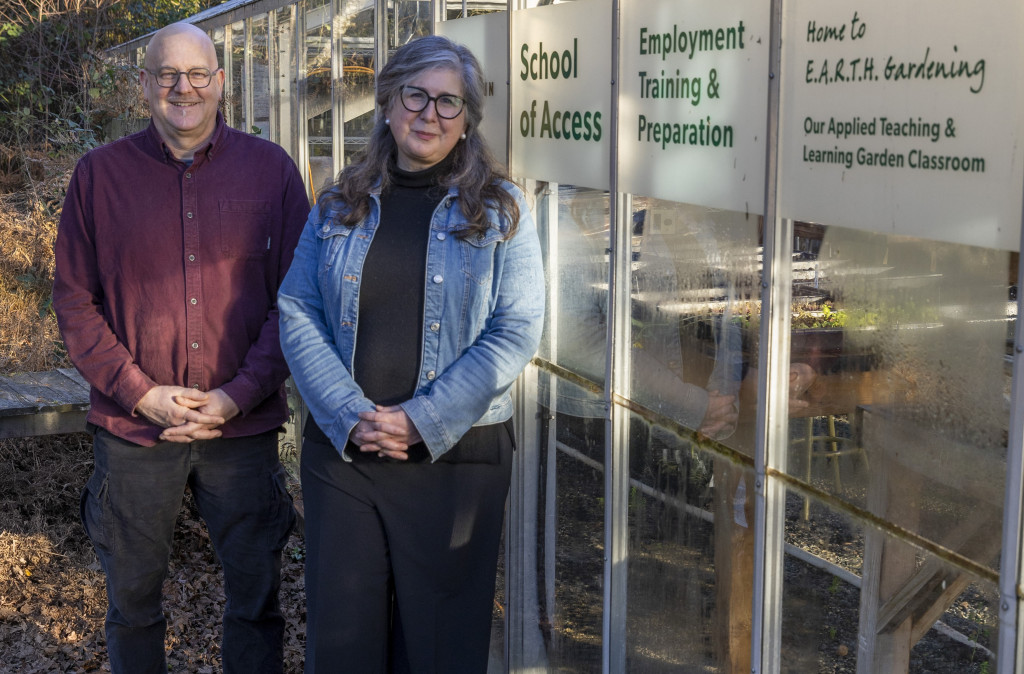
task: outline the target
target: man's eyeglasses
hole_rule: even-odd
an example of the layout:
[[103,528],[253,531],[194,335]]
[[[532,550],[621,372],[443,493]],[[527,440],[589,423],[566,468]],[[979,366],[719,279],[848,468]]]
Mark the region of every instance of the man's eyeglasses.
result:
[[442,94],[436,97],[431,96],[421,88],[405,84],[401,89],[401,100],[404,107],[411,112],[421,112],[428,106],[430,102],[434,102],[436,112],[439,117],[447,119],[453,119],[461,113],[464,107],[464,98],[450,94]]
[[153,76],[159,86],[165,88],[174,88],[178,83],[181,75],[185,75],[191,86],[196,89],[206,88],[211,83],[213,76],[219,68],[213,72],[205,68],[193,68],[187,71],[179,71],[168,68],[155,72],[148,70],[146,72]]

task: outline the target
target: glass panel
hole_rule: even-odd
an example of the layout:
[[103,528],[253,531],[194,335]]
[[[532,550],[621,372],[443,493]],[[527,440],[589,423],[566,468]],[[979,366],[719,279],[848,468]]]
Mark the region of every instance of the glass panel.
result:
[[999,593],[994,578],[980,578],[875,529],[858,525],[857,521],[818,502],[811,503],[812,520],[805,519],[805,498],[794,492],[787,493],[782,636],[782,672],[994,672]]
[[537,621],[541,634],[537,644],[544,652],[533,656],[546,663],[545,671],[588,673],[600,670],[601,660],[604,551],[604,477],[603,473],[604,423],[601,418],[587,418],[559,413],[552,417],[550,407],[541,405],[540,446],[535,467],[539,482],[539,498],[536,509],[537,577],[529,591],[536,591]]
[[[209,32],[213,42],[219,66],[227,70],[227,64],[225,60],[225,27],[218,27]],[[227,82],[225,82],[224,96],[221,105],[222,111],[226,119],[229,112],[229,105],[228,103],[229,93]],[[226,72],[226,81],[230,73]]]
[[431,2],[424,0],[389,0],[388,5],[389,14],[388,19],[388,45],[389,53],[416,37],[431,34],[433,23]]
[[374,123],[375,100],[374,95],[376,61],[374,40],[375,20],[374,4],[368,5],[357,0],[348,0],[346,6],[348,10],[338,17],[337,22],[342,38],[343,59],[342,64],[342,86],[345,146],[343,164],[349,165],[365,147]]
[[752,457],[756,414],[756,371],[751,369],[757,362],[757,306],[759,274],[758,218],[745,214],[634,196],[632,223],[632,399],[692,430],[722,441]]
[[[550,353],[554,362],[598,386],[603,386],[605,375],[609,262],[609,198],[605,191],[562,185],[557,187],[557,222],[551,223],[557,230],[556,248],[547,267],[556,296],[550,309],[555,329],[547,335],[552,341],[542,346],[542,352]],[[605,417],[602,395],[592,393],[565,381],[558,383],[558,410],[574,415]]]
[[535,552],[536,563],[527,563],[524,573],[526,611],[537,614],[526,616],[524,642],[515,646],[513,660],[521,669],[534,671],[593,672],[601,668],[604,553],[604,462],[605,428],[602,396],[583,387],[600,386],[604,377],[608,256],[608,205],[607,192],[540,182],[535,190],[535,213],[549,276],[549,316],[539,355],[581,377],[573,383],[540,370],[535,406],[539,423],[539,435],[518,455],[532,484],[527,493],[532,495],[523,512],[531,538],[523,543]]
[[261,15],[251,19],[251,44],[250,48],[252,68],[251,78],[253,91],[252,92],[253,118],[251,122],[249,131],[266,139],[270,139],[270,107],[271,103],[270,90],[268,44],[268,20],[266,15]]
[[224,68],[225,60],[225,53],[224,49],[225,37],[225,30],[223,27],[219,27],[212,30],[210,33],[211,38],[213,42],[217,57],[217,61],[220,66]]
[[293,96],[297,90],[295,79],[295,66],[296,52],[294,38],[295,9],[293,5],[276,10],[271,50],[271,85],[273,105],[272,126],[272,138],[286,150],[292,158],[297,158],[297,128],[294,120],[295,112]]
[[330,0],[312,0],[306,5],[305,64],[305,86],[304,91],[307,122],[308,162],[307,171],[314,198],[333,177],[332,160],[333,133],[332,92]]
[[629,672],[714,671],[737,672],[750,671],[751,635],[750,609],[753,589],[753,499],[753,472],[703,450],[696,444],[634,416],[630,429],[629,563],[627,636]]
[[[1012,312],[1010,254],[981,248],[798,223],[794,275],[791,391],[805,406],[791,408],[791,474],[981,564],[995,568],[999,555],[1004,483],[1009,381],[1008,354]],[[892,499],[887,496],[890,481],[900,484]]]
[[507,2],[489,2],[485,0],[454,0],[446,0],[445,5],[445,16],[446,20],[451,20],[461,18],[465,16],[473,16],[507,10]]
[[245,109],[245,84],[244,80],[246,75],[245,66],[245,26],[244,21],[238,21],[230,25],[231,45],[231,51],[229,79],[229,86],[225,96],[225,101],[228,111],[228,124],[237,129],[246,130]]

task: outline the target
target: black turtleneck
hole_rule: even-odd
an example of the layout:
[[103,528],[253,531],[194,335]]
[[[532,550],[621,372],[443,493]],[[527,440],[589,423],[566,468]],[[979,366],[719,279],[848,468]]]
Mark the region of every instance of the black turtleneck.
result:
[[449,168],[450,160],[445,160],[423,171],[407,172],[391,164],[391,187],[381,197],[380,222],[366,257],[360,286],[358,328],[354,358],[354,378],[368,398],[378,404],[391,405],[406,401],[414,395],[420,366],[427,251],[431,216],[447,192],[438,182]]

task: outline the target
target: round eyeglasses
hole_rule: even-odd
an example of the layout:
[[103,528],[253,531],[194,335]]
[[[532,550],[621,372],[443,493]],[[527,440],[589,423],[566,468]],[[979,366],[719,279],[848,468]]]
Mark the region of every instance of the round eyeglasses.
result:
[[442,94],[436,97],[431,96],[423,89],[410,85],[403,85],[401,89],[401,100],[404,107],[411,112],[422,112],[433,100],[437,116],[446,119],[452,119],[457,117],[462,111],[464,107],[464,98],[451,94]]
[[205,68],[193,68],[187,71],[179,71],[167,68],[155,72],[147,70],[154,78],[159,86],[165,88],[174,88],[178,83],[181,75],[185,75],[191,87],[197,89],[206,88],[211,83],[213,76],[219,69],[212,71]]

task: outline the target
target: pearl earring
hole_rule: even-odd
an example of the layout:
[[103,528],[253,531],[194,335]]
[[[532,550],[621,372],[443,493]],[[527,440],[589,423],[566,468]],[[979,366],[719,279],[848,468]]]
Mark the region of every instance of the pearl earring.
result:
[[464,140],[467,138],[466,133],[462,133],[461,135],[461,139]]
[[385,119],[385,124],[388,125],[390,125],[390,119],[388,118]]

